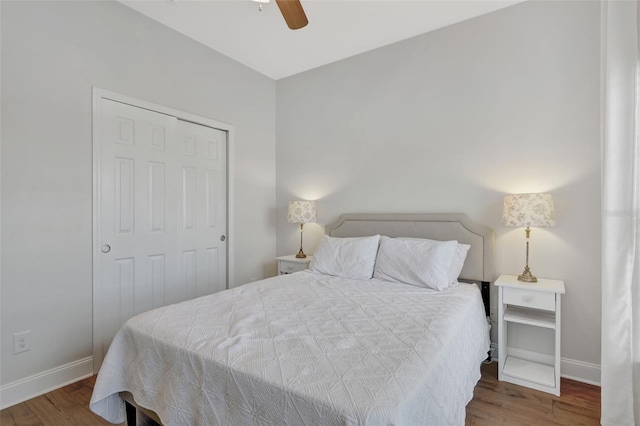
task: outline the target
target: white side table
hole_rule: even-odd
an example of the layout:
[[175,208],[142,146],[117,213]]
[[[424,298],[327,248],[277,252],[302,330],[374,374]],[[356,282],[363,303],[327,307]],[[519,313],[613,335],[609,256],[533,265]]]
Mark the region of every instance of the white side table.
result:
[[[565,293],[564,281],[559,280],[543,279],[539,278],[537,283],[526,283],[517,280],[517,276],[501,275],[494,283],[499,289],[498,314],[498,350],[499,354],[498,379],[520,385],[550,393],[560,396],[560,358],[561,336],[561,295]],[[526,351],[518,351],[518,357],[509,354],[508,335],[507,331],[509,323],[516,323],[545,328],[553,330],[555,336],[553,360],[548,363],[534,357],[526,357]]]
[[278,265],[278,275],[288,274],[308,269],[310,263],[314,256],[307,255],[307,258],[298,258],[294,255],[283,256],[277,257]]

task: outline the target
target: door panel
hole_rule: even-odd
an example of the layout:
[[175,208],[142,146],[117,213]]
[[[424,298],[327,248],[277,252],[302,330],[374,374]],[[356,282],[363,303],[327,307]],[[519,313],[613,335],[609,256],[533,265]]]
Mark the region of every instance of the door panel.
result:
[[182,204],[178,214],[183,216],[177,221],[183,225],[178,229],[179,273],[186,293],[189,298],[211,293],[226,288],[226,196],[226,140],[227,134],[223,131],[185,121],[178,120],[177,127],[178,143],[181,154],[182,178],[178,191]]
[[102,98],[99,107],[98,177],[96,191],[98,199],[96,253],[98,302],[95,317],[97,331],[94,358],[94,369],[99,367],[112,339],[122,324],[132,316],[150,309],[221,290],[226,288],[226,242],[221,241],[221,236],[226,235],[226,132],[180,120],[172,116]]
[[175,138],[176,118],[102,98],[101,102],[100,179],[100,245],[109,245],[110,251],[100,255],[101,326],[102,352],[104,356],[114,335],[124,322],[132,316],[166,303],[165,290],[166,283],[176,282],[175,205],[176,189],[167,183],[175,173],[175,149],[168,141]]

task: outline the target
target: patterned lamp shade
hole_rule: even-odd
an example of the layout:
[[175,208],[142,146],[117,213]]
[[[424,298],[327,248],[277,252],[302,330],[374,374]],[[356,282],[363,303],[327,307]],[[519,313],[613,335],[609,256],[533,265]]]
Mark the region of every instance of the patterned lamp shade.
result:
[[288,209],[288,223],[316,223],[316,207],[314,201],[290,201]]
[[504,196],[504,205],[502,221],[504,226],[513,227],[550,227],[555,226],[555,217],[553,201],[551,194],[537,193],[529,193],[527,194],[509,194]]

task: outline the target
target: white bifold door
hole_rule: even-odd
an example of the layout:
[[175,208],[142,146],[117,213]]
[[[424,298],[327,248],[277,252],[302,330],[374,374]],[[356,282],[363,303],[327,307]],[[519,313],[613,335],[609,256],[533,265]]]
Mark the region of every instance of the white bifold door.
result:
[[158,307],[219,291],[227,288],[227,203],[227,131],[181,120],[177,117],[107,99],[99,99],[95,148],[97,150],[96,201],[94,263],[96,268],[94,288],[98,293],[94,299],[94,370],[98,369],[113,337],[125,321],[136,314]]

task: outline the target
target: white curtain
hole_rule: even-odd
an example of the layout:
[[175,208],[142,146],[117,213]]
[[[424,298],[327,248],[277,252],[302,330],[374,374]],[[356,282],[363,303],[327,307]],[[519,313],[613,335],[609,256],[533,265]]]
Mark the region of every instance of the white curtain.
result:
[[604,123],[602,157],[603,176],[602,199],[603,208],[602,225],[602,359],[601,368],[602,411],[601,424],[608,426],[640,426],[640,197],[639,94],[639,50],[640,43],[638,31],[640,8],[636,0],[609,0],[602,3],[603,64],[603,113]]

